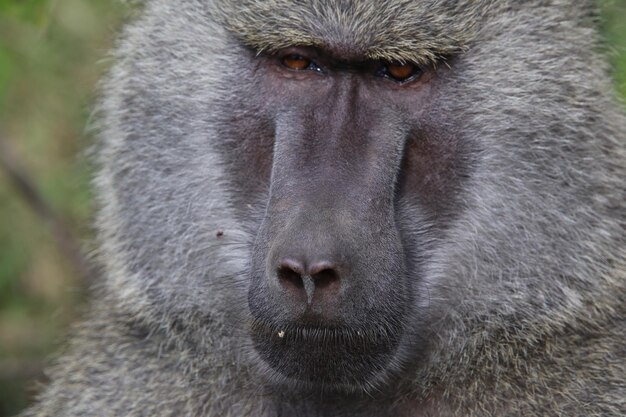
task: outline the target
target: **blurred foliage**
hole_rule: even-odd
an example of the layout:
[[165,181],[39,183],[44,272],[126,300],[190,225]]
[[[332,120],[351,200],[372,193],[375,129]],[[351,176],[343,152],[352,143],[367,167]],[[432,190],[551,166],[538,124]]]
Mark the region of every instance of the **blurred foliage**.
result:
[[606,42],[611,51],[610,55],[613,66],[613,74],[618,92],[620,93],[622,99],[626,99],[626,0],[604,0],[600,2],[603,12],[602,16],[603,20],[601,25]]
[[[26,168],[45,199],[62,215],[77,234],[89,242],[91,213],[88,170],[82,151],[88,147],[90,139],[85,130],[93,103],[97,80],[107,68],[107,51],[128,7],[113,0],[0,0],[0,140],[9,141],[18,161]],[[55,348],[64,331],[79,310],[82,301],[83,284],[56,246],[48,228],[17,195],[4,174],[0,171],[0,417],[13,415],[25,406],[37,386],[33,381],[44,381],[40,368],[45,359]],[[604,0],[603,30],[611,49],[617,87],[626,98],[626,0]]]
[[[7,142],[19,163],[23,165],[48,203],[63,216],[76,234],[88,240],[91,233],[89,227],[91,215],[88,166],[82,153],[90,141],[85,129],[95,94],[97,80],[106,69],[106,56],[126,8],[121,2],[101,0],[0,0],[0,141]],[[13,415],[26,405],[29,397],[36,388],[34,380],[43,381],[41,366],[44,360],[55,348],[65,329],[79,309],[83,292],[83,284],[69,263],[58,250],[48,228],[16,194],[0,169],[0,416]]]

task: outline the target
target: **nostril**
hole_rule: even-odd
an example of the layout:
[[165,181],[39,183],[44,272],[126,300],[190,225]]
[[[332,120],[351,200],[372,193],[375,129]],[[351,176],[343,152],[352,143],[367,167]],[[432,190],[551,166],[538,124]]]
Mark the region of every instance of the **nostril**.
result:
[[321,261],[311,265],[309,272],[315,284],[315,288],[319,290],[324,290],[324,293],[333,293],[330,288],[334,288],[339,284],[340,276],[336,265],[330,262],[325,261]]
[[297,288],[303,288],[304,284],[302,280],[302,276],[296,272],[289,269],[278,269],[277,273],[279,280],[287,284],[293,285]]
[[327,268],[320,271],[316,273],[311,276],[314,282],[317,289],[323,289],[338,281],[339,277],[337,273],[334,269]]
[[300,289],[304,288],[304,283],[302,277],[304,272],[304,268],[298,262],[288,259],[281,261],[278,267],[277,272],[277,276],[280,281],[285,285],[289,285],[294,287]]

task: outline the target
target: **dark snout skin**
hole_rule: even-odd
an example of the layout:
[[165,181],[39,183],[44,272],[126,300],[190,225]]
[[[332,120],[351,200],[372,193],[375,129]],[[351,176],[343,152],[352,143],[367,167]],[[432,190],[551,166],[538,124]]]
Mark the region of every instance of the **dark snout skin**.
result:
[[314,384],[351,385],[380,373],[391,358],[402,335],[401,318],[407,308],[410,289],[406,282],[405,260],[394,212],[395,183],[400,168],[404,141],[402,123],[389,114],[371,109],[363,96],[360,84],[349,74],[325,86],[328,94],[277,115],[276,130],[269,203],[254,248],[249,304],[254,323],[252,330],[253,340],[262,358],[276,371],[285,377]]

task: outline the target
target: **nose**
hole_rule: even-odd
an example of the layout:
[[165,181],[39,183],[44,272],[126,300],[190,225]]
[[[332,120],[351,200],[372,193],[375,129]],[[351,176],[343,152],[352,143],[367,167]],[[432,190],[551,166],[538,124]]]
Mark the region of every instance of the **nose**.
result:
[[280,260],[277,268],[276,273],[281,290],[288,297],[297,302],[305,302],[309,306],[314,303],[324,305],[331,303],[338,297],[340,288],[341,279],[339,269],[336,264],[328,260],[319,260],[309,263],[302,258],[286,257]]

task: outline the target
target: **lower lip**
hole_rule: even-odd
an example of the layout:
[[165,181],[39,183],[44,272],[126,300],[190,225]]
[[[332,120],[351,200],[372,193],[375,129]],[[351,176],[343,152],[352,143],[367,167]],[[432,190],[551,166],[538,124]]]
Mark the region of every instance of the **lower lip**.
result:
[[358,331],[349,329],[311,328],[271,329],[258,324],[252,327],[252,340],[257,351],[263,360],[275,371],[284,377],[308,383],[330,385],[328,384],[353,385],[358,384],[384,369],[393,356],[398,343],[398,337],[384,332],[376,332],[369,330]]

